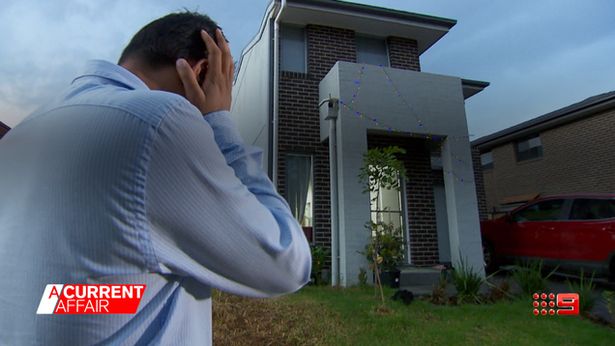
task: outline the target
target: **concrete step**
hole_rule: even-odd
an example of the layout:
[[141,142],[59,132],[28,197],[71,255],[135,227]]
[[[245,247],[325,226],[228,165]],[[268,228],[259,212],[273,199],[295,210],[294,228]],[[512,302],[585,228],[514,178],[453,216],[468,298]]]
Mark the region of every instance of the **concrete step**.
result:
[[429,268],[415,267],[406,266],[400,268],[400,287],[429,287],[430,292],[434,285],[438,283],[440,279],[441,271],[440,269]]
[[415,297],[426,296],[431,295],[433,291],[433,286],[428,286],[424,285],[426,286],[400,286],[399,290],[406,290],[412,292]]

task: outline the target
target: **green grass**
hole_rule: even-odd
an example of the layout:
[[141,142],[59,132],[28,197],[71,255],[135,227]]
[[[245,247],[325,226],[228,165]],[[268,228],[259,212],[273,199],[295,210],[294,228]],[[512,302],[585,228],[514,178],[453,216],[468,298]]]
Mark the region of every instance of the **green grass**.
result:
[[[241,344],[249,341],[259,340],[267,344],[376,345],[430,345],[434,344],[451,345],[484,345],[534,345],[538,344],[579,345],[612,345],[615,329],[595,324],[578,316],[553,316],[537,317],[532,314],[531,300],[503,301],[495,304],[483,305],[437,306],[423,300],[415,300],[409,307],[399,302],[387,301],[388,313],[380,313],[375,309],[379,304],[372,287],[362,288],[339,289],[327,287],[307,287],[297,293],[286,297],[268,300],[257,300],[259,308],[249,308],[253,321],[248,315],[241,319],[247,322],[240,326],[246,340],[234,338],[216,340],[221,344]],[[232,334],[233,326],[216,316],[216,310],[220,311],[224,303],[216,303],[216,298],[223,301],[227,295],[214,296],[214,339],[223,329],[225,335]],[[256,301],[243,298],[233,298],[232,305],[227,306],[228,311],[246,310],[246,306]],[[259,331],[267,330],[266,335],[246,333],[246,325]],[[270,318],[271,326],[262,325],[262,315],[277,315]],[[273,331],[278,323],[282,323],[281,333]],[[390,297],[395,291],[387,289],[386,294]]]

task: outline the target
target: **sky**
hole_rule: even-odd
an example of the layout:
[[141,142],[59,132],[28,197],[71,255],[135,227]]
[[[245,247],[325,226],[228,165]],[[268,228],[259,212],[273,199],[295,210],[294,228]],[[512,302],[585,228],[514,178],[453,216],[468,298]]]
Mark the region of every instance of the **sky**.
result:
[[[445,36],[421,56],[421,71],[491,82],[489,87],[465,102],[469,133],[475,139],[604,92],[615,91],[615,0],[356,0],[354,2],[454,19],[458,22]],[[147,23],[168,13],[184,9],[195,10],[208,14],[222,26],[237,61],[243,49],[257,32],[267,6],[268,0],[22,0],[0,0],[0,120],[12,127],[67,86],[88,59],[102,59],[116,62],[119,55],[134,33]]]

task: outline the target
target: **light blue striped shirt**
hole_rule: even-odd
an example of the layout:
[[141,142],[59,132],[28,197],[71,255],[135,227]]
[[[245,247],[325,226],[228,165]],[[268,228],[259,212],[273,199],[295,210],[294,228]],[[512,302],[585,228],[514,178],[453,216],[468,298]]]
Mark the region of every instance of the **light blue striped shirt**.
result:
[[[68,89],[50,104],[33,113],[0,140],[0,344],[51,344],[62,345],[93,344],[126,344],[199,345],[211,343],[211,287],[252,297],[266,297],[296,291],[309,280],[311,262],[309,247],[301,228],[261,167],[261,150],[244,144],[226,111],[215,112],[204,116],[184,98],[172,93],[150,90],[139,78],[120,66],[104,61],[92,61]],[[35,315],[46,283],[145,283],[147,287],[137,313],[132,315]]]

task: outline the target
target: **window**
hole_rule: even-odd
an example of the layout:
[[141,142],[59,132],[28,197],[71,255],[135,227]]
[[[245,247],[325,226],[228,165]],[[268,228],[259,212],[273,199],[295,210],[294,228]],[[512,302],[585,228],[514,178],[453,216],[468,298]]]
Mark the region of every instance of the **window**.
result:
[[562,220],[562,208],[564,204],[564,199],[557,199],[555,200],[548,200],[536,203],[518,212],[513,215],[513,221],[517,222],[534,221],[545,221]]
[[432,170],[442,170],[443,168],[442,158],[440,153],[434,153],[432,152],[430,157],[431,167]]
[[515,147],[517,162],[538,158],[542,157],[543,151],[541,140],[539,135],[535,135],[535,136],[516,142]]
[[306,73],[306,42],[304,29],[299,27],[283,26],[280,31],[280,67],[282,71],[298,72],[302,73]]
[[303,228],[308,240],[312,241],[313,213],[313,179],[312,168],[313,164],[311,156],[307,155],[293,154],[289,154],[286,158],[286,198],[292,212]]
[[576,199],[573,204],[571,209],[570,218],[572,220],[589,220],[602,219],[615,218],[615,200],[603,199]]
[[401,188],[400,191],[393,189],[388,189],[380,188],[379,192],[370,192],[371,219],[373,223],[382,222],[389,224],[393,224],[395,228],[404,229],[404,217]]
[[493,156],[491,151],[481,154],[480,158],[481,162],[481,165],[483,169],[490,169],[494,167],[493,160]]
[[367,37],[363,36],[356,36],[357,57],[357,63],[363,63],[367,64],[376,65],[389,66],[389,62],[386,43],[384,39]]

